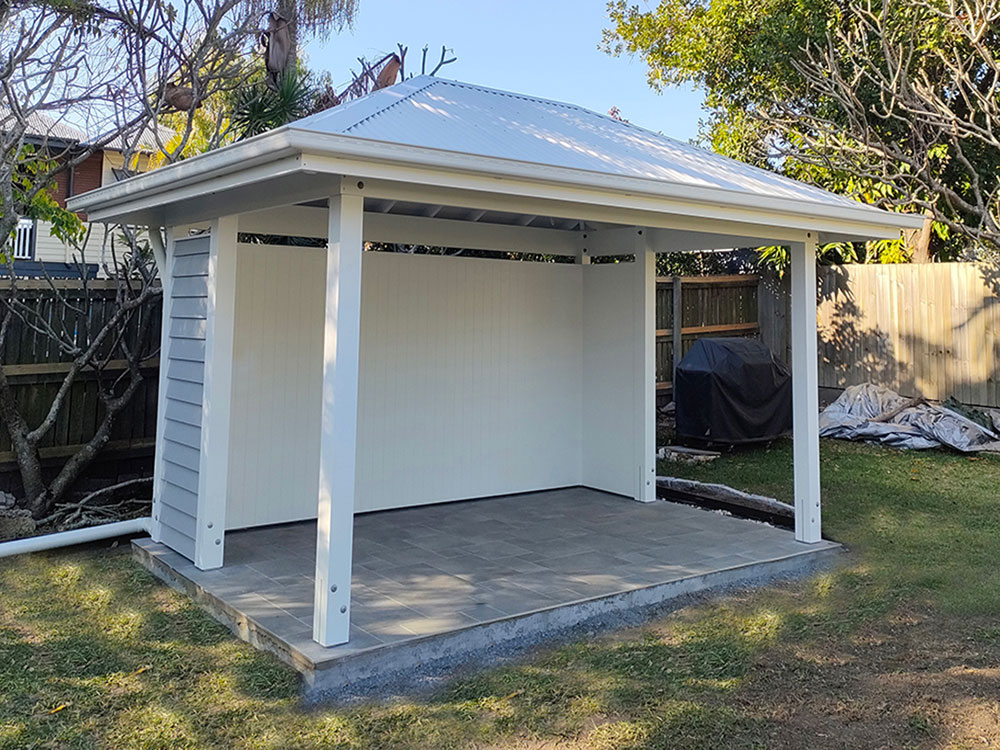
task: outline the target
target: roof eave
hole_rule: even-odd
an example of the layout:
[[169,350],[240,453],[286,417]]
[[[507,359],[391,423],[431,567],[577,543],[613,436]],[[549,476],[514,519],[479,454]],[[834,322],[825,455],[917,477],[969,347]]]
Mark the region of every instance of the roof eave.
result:
[[126,214],[128,204],[141,197],[147,201],[157,194],[165,204],[171,201],[170,193],[183,188],[189,195],[199,182],[244,170],[294,155],[301,155],[302,170],[347,174],[351,176],[396,178],[415,183],[428,176],[428,171],[474,179],[484,192],[494,188],[508,193],[517,181],[558,188],[567,196],[578,190],[581,202],[591,202],[599,193],[642,198],[685,208],[700,205],[786,216],[808,228],[821,219],[824,228],[815,227],[827,236],[841,238],[868,238],[893,236],[901,230],[921,228],[924,217],[894,213],[863,205],[832,205],[777,197],[765,198],[736,191],[704,186],[692,186],[652,179],[623,176],[443,150],[312,131],[286,125],[278,130],[72,198],[69,209],[113,218],[117,209]]
[[287,127],[283,127],[255,137],[115,183],[69,198],[66,204],[70,211],[107,214],[139,197],[163,196],[164,203],[169,202],[169,194],[179,188],[193,186],[212,177],[230,174],[289,156],[297,153],[289,140]]
[[[841,220],[855,226],[881,226],[892,232],[922,228],[923,216],[894,213],[863,204],[835,206],[808,200],[796,200],[776,197],[766,198],[726,189],[686,185],[648,178],[631,177],[444,150],[378,141],[349,136],[320,133],[289,127],[291,141],[304,154],[303,165],[318,167],[317,159],[347,157],[366,161],[433,169],[496,179],[500,181],[520,180],[658,199],[669,199],[691,204],[729,205],[741,208],[812,218],[821,215],[824,220]],[[852,226],[844,226],[843,236],[853,235]]]

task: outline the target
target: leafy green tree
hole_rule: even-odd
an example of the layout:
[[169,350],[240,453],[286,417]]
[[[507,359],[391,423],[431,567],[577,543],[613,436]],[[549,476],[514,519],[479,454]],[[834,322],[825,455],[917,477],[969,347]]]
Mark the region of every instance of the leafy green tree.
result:
[[[968,246],[990,256],[1000,248],[1000,138],[1000,115],[994,91],[1000,80],[1000,2],[993,0],[846,0],[662,0],[650,10],[615,0],[608,5],[611,25],[603,35],[608,53],[638,55],[647,65],[650,84],[659,89],[682,82],[702,88],[708,117],[702,124],[701,140],[718,152],[890,209],[927,213],[935,219],[933,249],[938,258],[955,258]],[[865,248],[830,248],[829,252],[845,251],[844,259],[899,261],[901,246],[881,243]]]
[[[70,244],[81,241],[85,233],[85,227],[77,215],[61,207],[53,195],[55,185],[51,184],[44,190],[33,190],[39,178],[39,174],[46,174],[54,169],[51,158],[39,153],[36,147],[27,144],[19,156],[19,160],[12,172],[10,183],[11,201],[23,207],[22,217],[50,223],[52,235]],[[0,242],[0,263],[8,264],[14,259],[8,255],[5,249],[13,244],[9,240],[6,245]]]

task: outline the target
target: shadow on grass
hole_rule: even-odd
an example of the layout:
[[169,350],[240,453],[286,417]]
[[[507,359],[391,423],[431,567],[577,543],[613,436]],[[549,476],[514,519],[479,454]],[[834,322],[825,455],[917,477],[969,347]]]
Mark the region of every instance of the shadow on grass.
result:
[[[1000,515],[996,511],[1000,481],[1000,457],[990,455],[968,456],[938,451],[910,452],[824,439],[821,446],[824,530],[846,544],[863,559],[873,578],[886,587],[923,591],[948,611],[1000,615],[1000,575],[996,571],[995,560],[1000,558]],[[791,502],[792,455],[790,441],[779,441],[766,450],[740,451],[699,467],[661,462],[660,473],[724,484]]]
[[[717,747],[794,747],[805,736],[816,746],[934,745],[981,710],[986,718],[964,734],[988,737],[989,695],[1000,694],[1000,631],[988,615],[1000,612],[1000,586],[992,561],[1000,557],[995,488],[999,463],[938,454],[910,454],[823,442],[824,508],[827,527],[856,550],[850,565],[805,581],[712,600],[636,630],[604,636],[541,652],[533,658],[463,678],[429,699],[303,711],[297,706],[297,674],[236,640],[186,598],[161,586],[120,553],[38,555],[0,563],[0,747],[131,748],[348,748],[355,750],[528,747],[633,750]],[[766,451],[732,454],[707,467],[684,467],[695,478],[754,489],[790,487],[791,457],[787,444]],[[932,601],[956,615],[941,616]]]
[[235,643],[228,631],[183,597],[158,585],[121,552],[90,552],[31,555],[0,562],[0,748],[113,746],[120,747],[199,747],[217,744],[208,739],[224,716],[242,722],[269,706],[295,701],[298,676],[269,656]]

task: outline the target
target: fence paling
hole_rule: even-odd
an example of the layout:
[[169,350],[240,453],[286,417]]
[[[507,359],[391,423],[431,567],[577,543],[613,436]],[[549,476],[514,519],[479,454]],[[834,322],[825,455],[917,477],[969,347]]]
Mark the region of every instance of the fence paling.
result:
[[[54,396],[70,367],[71,356],[61,351],[51,338],[34,330],[18,318],[13,318],[0,357],[11,385],[15,401],[30,425],[39,424],[49,410]],[[113,280],[89,280],[85,291],[80,280],[17,280],[19,300],[45,315],[45,319],[54,327],[81,341],[87,330],[98,331],[115,309],[116,285]],[[103,406],[98,394],[97,374],[88,367],[77,376],[51,430],[40,447],[43,459],[65,458],[80,449],[94,434],[103,416]],[[144,380],[130,403],[113,424],[106,452],[118,452],[125,457],[149,455],[154,440],[158,389],[158,359],[153,356],[141,364]],[[6,430],[0,428],[0,470],[12,470],[13,462],[10,440]],[[151,326],[156,333],[160,326],[160,305],[157,299],[139,314],[155,316]],[[111,377],[125,371],[125,361],[110,361],[105,368]],[[150,337],[152,346],[159,345],[157,334]],[[136,319],[130,335],[138,334],[138,324]],[[63,304],[58,297],[72,304]]]
[[[967,404],[1000,408],[1000,283],[996,269],[971,263],[930,263],[926,264],[825,266],[819,269],[818,333],[819,337],[819,380],[821,387],[838,388],[869,382],[889,387],[908,397],[919,395],[938,401],[952,396]],[[788,285],[761,282],[761,337],[776,354],[787,356],[788,323],[787,311]]]
[[[675,364],[698,338],[708,336],[756,336],[759,332],[758,303],[758,277],[750,275],[729,276],[661,277],[657,279],[656,351],[657,355],[657,389],[671,389]],[[674,320],[679,317],[681,325],[675,329]]]

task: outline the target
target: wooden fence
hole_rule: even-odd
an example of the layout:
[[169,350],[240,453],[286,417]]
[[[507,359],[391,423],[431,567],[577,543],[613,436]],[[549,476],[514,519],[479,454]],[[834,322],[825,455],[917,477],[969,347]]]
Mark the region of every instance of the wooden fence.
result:
[[[733,276],[663,277],[657,278],[656,319],[657,334],[656,355],[657,389],[667,389],[671,387],[676,350],[683,356],[697,339],[705,337],[734,336],[756,336],[759,330],[758,309],[759,278],[751,275]],[[680,319],[680,328],[674,326],[674,321]]]
[[[17,401],[30,426],[37,425],[47,412],[70,366],[71,358],[61,351],[52,339],[15,318],[6,336],[0,357]],[[86,293],[79,280],[53,281],[58,291],[54,292],[47,281],[18,281],[19,298],[44,316],[50,325],[82,340],[87,331],[98,331],[115,309],[115,282],[103,280],[88,281]],[[45,438],[41,448],[42,457],[55,463],[77,451],[93,435],[103,416],[103,406],[98,395],[98,375],[91,370],[77,376],[54,426]],[[158,360],[153,358],[143,362],[144,381],[132,401],[114,423],[104,457],[151,455],[155,437],[155,420],[158,389]],[[0,430],[0,472],[13,468],[10,438],[5,428]],[[159,344],[160,305],[157,299],[143,314],[153,315],[151,343],[155,346]],[[106,369],[105,378],[124,371],[126,363],[113,360]]]
[[[1000,407],[1000,279],[997,271],[972,264],[847,265],[820,268],[819,332],[820,386],[841,388],[866,381],[891,387],[904,394],[943,400],[951,394],[966,404]],[[783,283],[754,276],[658,278],[656,369],[659,389],[670,387],[676,349],[685,354],[696,339],[707,336],[758,336],[786,362],[789,361],[789,288]],[[15,322],[0,356],[28,419],[35,422],[47,409],[68,368],[68,359],[45,337]],[[82,374],[73,387],[54,429],[47,436],[42,455],[53,462],[74,452],[93,434],[102,413],[94,374]],[[132,403],[116,421],[107,454],[133,457],[151,455],[155,436],[158,364],[155,358],[144,363],[146,379]],[[87,326],[96,327],[113,308],[114,284],[106,281],[90,281],[89,319],[56,301],[46,282],[19,282],[25,299],[56,322],[81,331]],[[8,435],[0,428],[0,470],[10,470],[12,460]],[[61,295],[81,303],[80,281],[57,281]],[[156,316],[154,331],[159,329],[159,303],[148,312]],[[55,321],[53,316],[70,316],[70,320]]]
[[[1000,270],[970,263],[928,263],[924,264],[827,266],[818,269],[819,287],[818,333],[820,387],[837,388],[868,382],[890,387],[902,394],[942,400],[952,396],[967,404],[1000,408]],[[788,359],[789,297],[787,283],[762,282],[760,292],[761,338],[778,355]]]

